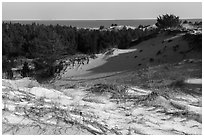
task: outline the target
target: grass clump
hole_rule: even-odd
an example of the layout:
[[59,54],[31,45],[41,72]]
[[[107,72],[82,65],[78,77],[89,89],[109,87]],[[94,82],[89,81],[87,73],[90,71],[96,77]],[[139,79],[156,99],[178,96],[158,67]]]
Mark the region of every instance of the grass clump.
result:
[[100,84],[94,84],[91,88],[87,89],[93,93],[100,94],[100,95],[104,93],[110,93],[112,94],[112,98],[120,98],[121,96],[125,96],[126,92],[126,88],[128,87],[122,85],[112,84],[104,84],[98,83]]
[[168,86],[175,88],[182,88],[185,84],[184,80],[182,79],[178,79],[174,81]]

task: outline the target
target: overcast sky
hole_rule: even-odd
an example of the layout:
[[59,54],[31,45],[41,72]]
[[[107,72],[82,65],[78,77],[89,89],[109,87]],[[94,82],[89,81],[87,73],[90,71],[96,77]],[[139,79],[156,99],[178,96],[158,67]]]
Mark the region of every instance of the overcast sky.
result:
[[111,3],[107,2],[101,3],[95,2],[97,3],[84,3],[80,2],[76,3],[49,2],[49,3],[36,2],[32,3],[31,2],[25,3],[26,2],[21,2],[16,3],[12,2],[7,3],[3,2],[2,7],[2,16],[3,20],[20,19],[41,19],[45,20],[56,19],[132,19],[151,18],[155,18],[160,15],[168,13],[174,14],[182,18],[202,18],[202,3],[200,2],[188,3],[190,2],[173,2],[169,3],[165,2],[164,3],[158,2],[152,2],[154,3],[147,2],[143,3],[139,2],[128,3]]

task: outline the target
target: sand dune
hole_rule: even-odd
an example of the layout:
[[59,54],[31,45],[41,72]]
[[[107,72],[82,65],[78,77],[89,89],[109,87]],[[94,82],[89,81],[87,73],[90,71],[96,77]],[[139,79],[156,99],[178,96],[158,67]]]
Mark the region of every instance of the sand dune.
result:
[[127,71],[132,70],[143,68],[147,66],[157,65],[163,63],[170,63],[182,61],[185,58],[201,58],[201,55],[192,53],[184,54],[181,53],[184,52],[188,50],[189,49],[189,45],[187,41],[183,40],[182,37],[184,33],[181,34],[177,34],[176,36],[172,35],[160,34],[155,38],[150,39],[139,44],[129,49],[119,49],[115,48],[103,54],[98,54],[96,59],[91,59],[89,63],[90,64],[81,65],[77,65],[72,69],[67,69],[64,74],[61,75],[63,80],[64,79],[70,79],[74,77],[76,80],[76,78],[80,79],[85,78],[92,78],[97,77],[106,76]]
[[[3,99],[2,106],[2,123],[3,125],[2,134],[14,134],[18,135],[27,134],[39,135],[43,134],[72,134],[70,135],[77,134],[106,134],[110,135],[119,134],[127,135],[128,134],[147,134],[145,135],[160,134],[165,135],[169,134],[173,135],[175,134],[179,135],[188,134],[201,134],[202,128],[202,107],[194,105],[200,102],[202,97],[196,97],[189,95],[175,96],[175,98],[168,99],[162,96],[155,94],[150,90],[142,89],[138,87],[127,87],[127,95],[134,98],[132,101],[123,99],[118,102],[112,99],[112,93],[100,94],[94,93],[85,88],[71,89],[63,89],[59,91],[52,89],[48,89],[40,87],[31,87],[24,90],[16,90],[14,86],[23,84],[18,81],[12,80],[11,81],[3,80],[3,84],[4,88],[2,94]],[[6,87],[10,83],[12,87]],[[21,81],[26,81],[25,79]]]
[[[186,93],[168,90],[168,95],[164,94],[160,94],[154,89],[144,89],[140,87],[125,84],[124,89],[117,90],[110,86],[103,91],[97,87],[94,91],[88,87],[68,88],[65,86],[59,89],[46,88],[39,84],[38,82],[28,78],[17,80],[7,80],[3,79],[2,84],[2,133],[5,134],[50,134],[72,134],[84,135],[94,134],[113,135],[118,134],[128,135],[132,134],[137,135],[153,135],[157,134],[162,135],[176,135],[195,134],[202,135],[202,94],[201,90],[196,94]],[[152,66],[158,66],[165,63],[185,63],[186,59],[197,58],[201,59],[202,55],[193,52],[184,53],[189,50],[189,43],[181,38],[184,34],[173,35],[159,34],[157,37],[144,41],[128,49],[120,49],[114,48],[102,54],[97,54],[95,59],[90,59],[88,64],[81,65],[77,64],[73,67],[68,67],[61,75],[61,79],[55,81],[54,85],[58,83],[81,80],[87,81],[93,79],[112,76],[132,70],[137,70]],[[175,81],[182,85],[189,86],[195,87],[190,89],[202,88],[202,79],[191,78],[183,81]],[[188,61],[193,63],[193,60]]]

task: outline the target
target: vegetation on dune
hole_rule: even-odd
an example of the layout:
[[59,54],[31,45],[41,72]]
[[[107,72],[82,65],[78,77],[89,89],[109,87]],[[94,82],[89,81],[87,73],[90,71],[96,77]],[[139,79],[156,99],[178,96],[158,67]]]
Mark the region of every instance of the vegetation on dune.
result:
[[106,93],[110,93],[112,94],[112,98],[121,98],[121,96],[125,96],[126,89],[127,87],[122,85],[114,84],[105,84],[101,83],[99,84],[95,84],[89,89],[87,89],[93,93],[100,94]]
[[[55,66],[55,61],[65,56],[72,55],[80,53],[93,55],[91,54],[100,53],[106,51],[106,50],[114,47],[124,49],[130,47],[132,40],[144,37],[149,35],[155,33],[154,31],[144,31],[140,29],[128,29],[125,27],[122,29],[114,30],[116,29],[105,30],[101,30],[105,27],[101,27],[99,30],[83,29],[85,28],[78,29],[75,27],[69,26],[65,26],[55,25],[57,26],[49,25],[40,25],[35,23],[26,25],[18,23],[2,23],[2,55],[4,56],[3,61],[3,73],[8,69],[6,61],[9,60],[13,60],[17,58],[22,57],[31,59],[35,59],[35,66],[37,69],[36,71],[44,69],[46,71],[42,71],[42,75],[46,77],[53,76],[53,70]],[[114,24],[113,26],[118,26]]]
[[170,14],[167,14],[157,17],[157,21],[156,25],[159,29],[163,29],[175,27],[179,27],[181,23],[181,21],[178,16],[176,16],[172,14],[168,15]]
[[[3,73],[10,74],[10,78],[12,75],[10,73],[12,68],[17,67],[14,62],[14,60],[18,60],[20,58],[32,59],[35,66],[35,76],[38,72],[38,75],[44,77],[53,77],[55,74],[59,66],[56,65],[56,61],[68,56],[72,56],[76,54],[90,54],[89,58],[94,58],[94,54],[99,53],[103,53],[112,48],[116,48],[125,49],[140,43],[140,42],[156,37],[158,33],[158,29],[147,29],[148,26],[144,26],[140,25],[137,29],[128,29],[125,27],[118,29],[116,24],[112,24],[109,29],[105,28],[102,26],[97,30],[72,27],[73,26],[47,25],[40,25],[35,23],[29,24],[12,23],[8,23],[2,22],[2,53]],[[175,27],[179,27],[181,22],[178,16],[165,14],[167,15],[158,16],[156,25],[159,29],[163,29]],[[185,40],[188,40],[193,49],[202,49],[202,34],[193,36],[190,34],[186,34],[184,37]],[[171,33],[178,33],[181,31],[173,30],[175,31],[167,30]],[[161,54],[159,50],[157,55]],[[153,62],[152,58],[149,62]],[[140,66],[141,64],[137,64]]]
[[[29,25],[3,23],[3,39],[2,46],[3,56],[2,61],[3,69],[3,73],[7,73],[9,79],[13,77],[12,69],[16,70],[19,65],[17,61],[19,58],[22,70],[20,72],[23,77],[29,77],[31,72],[35,75],[35,81],[29,78],[18,80],[3,80],[2,96],[3,100],[3,134],[18,134],[22,132],[42,134],[71,134],[80,131],[86,131],[96,135],[99,134],[152,134],[149,132],[142,132],[149,128],[154,135],[153,129],[158,133],[157,126],[162,127],[164,124],[165,129],[161,129],[162,133],[195,134],[189,130],[182,130],[195,128],[199,134],[202,125],[202,85],[192,85],[187,83],[190,78],[202,78],[202,59],[187,59],[188,55],[182,62],[162,62],[161,58],[168,56],[163,54],[167,46],[172,47],[168,49],[171,52],[177,52],[181,54],[185,54],[192,51],[200,51],[194,54],[202,55],[202,34],[198,33],[186,32],[182,37],[189,47],[187,51],[182,51],[183,43],[176,43],[178,40],[166,39],[162,41],[164,48],[155,50],[153,56],[140,56],[152,48],[147,47],[158,46],[153,40],[145,45],[145,49],[138,49],[138,53],[131,54],[132,59],[136,60],[134,65],[138,65],[137,69],[112,74],[90,77],[86,75],[80,77],[68,78],[62,79],[51,84],[52,80],[47,84],[38,84],[49,78],[58,77],[64,70],[76,68],[84,63],[88,64],[90,58],[101,58],[94,53],[104,53],[104,55],[112,55],[116,48],[125,49],[144,41],[157,36],[158,29],[149,31],[141,26],[134,30],[125,28],[116,30],[117,24],[112,24],[111,30],[107,30],[102,25],[98,30],[86,29],[78,29],[74,27],[58,26],[48,26],[35,24]],[[160,42],[166,34],[169,36],[175,36],[183,31],[179,29],[165,29],[179,26],[180,22],[179,18],[173,15],[158,16],[157,25],[162,31],[162,38],[156,41]],[[32,60],[34,67],[34,73],[30,69],[28,59]],[[168,126],[172,121],[176,127]],[[69,64],[69,69],[66,65],[70,62],[74,64]],[[138,125],[143,128],[137,129]],[[137,62],[138,58],[142,62]],[[126,56],[128,61],[130,57]],[[68,63],[64,64],[67,60]]]
[[186,33],[183,37],[184,40],[188,41],[190,47],[189,51],[186,52],[188,52],[192,51],[190,50],[202,51],[202,34],[198,34],[194,35],[195,34]]
[[20,56],[24,56],[28,58],[33,58],[45,55],[50,55],[54,53],[56,56],[59,55],[67,54],[71,55],[80,52],[87,54],[88,53],[99,53],[107,48],[112,47],[117,47],[128,48],[129,45],[122,45],[126,43],[130,43],[132,39],[136,39],[145,36],[151,33],[145,32],[139,29],[132,30],[134,29],[128,29],[125,27],[120,30],[114,30],[102,31],[100,30],[78,29],[76,27],[55,25],[57,26],[49,25],[50,26],[36,24],[34,23],[31,25],[28,24],[24,25],[17,23],[4,23],[3,21],[2,28],[2,36],[3,40],[2,47],[2,54],[11,57]]
[[[154,89],[158,89],[160,93],[168,92],[166,93],[171,93],[178,90],[182,92],[186,91],[186,87],[184,86],[184,82],[183,80],[190,78],[201,78],[202,71],[202,67],[201,62],[193,63],[187,62],[181,65],[178,65],[178,63],[170,64],[163,64],[158,66],[154,66],[137,70],[138,71],[132,71],[124,73],[122,73],[118,75],[107,78],[102,78],[92,81],[85,81],[86,85],[92,86],[97,84],[102,85],[107,83],[111,85],[111,84],[116,85],[114,84],[121,85],[134,86],[138,86],[145,89],[150,89],[154,91]],[[80,84],[83,84],[83,82],[79,81]],[[99,91],[101,90],[97,90],[95,91]],[[75,84],[77,84],[76,81]],[[104,86],[99,86],[102,87]]]

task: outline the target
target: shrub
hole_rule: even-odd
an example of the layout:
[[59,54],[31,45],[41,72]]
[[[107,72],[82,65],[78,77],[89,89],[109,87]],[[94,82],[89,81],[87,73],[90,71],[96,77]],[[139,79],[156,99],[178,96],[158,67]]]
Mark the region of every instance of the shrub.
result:
[[177,46],[173,46],[173,51],[177,52],[176,51],[178,50],[179,46],[179,45],[175,45]]
[[152,58],[150,58],[149,61],[152,62],[155,60]]
[[185,41],[186,40],[189,44],[189,48],[193,50],[202,51],[202,34],[198,34],[196,35],[188,33],[186,34],[182,37]]
[[100,26],[99,29],[101,30],[105,28],[104,26]]
[[5,78],[12,79],[13,77],[12,66],[13,68],[14,64],[13,59],[9,59],[5,56],[3,56],[2,59],[2,71],[5,75]]
[[111,49],[107,51],[105,55],[113,55],[114,49]]
[[111,26],[117,26],[117,24],[111,24]]
[[144,28],[144,26],[140,24],[138,27],[140,29]]
[[[35,59],[33,63],[34,63],[35,67],[35,73],[36,77],[38,80],[42,78],[50,78],[54,76],[56,74],[60,72],[59,67],[60,69],[60,64],[55,64],[55,61],[51,59],[50,60],[46,59],[38,58],[39,59]],[[59,70],[58,72],[56,71]]]
[[198,22],[197,21],[193,24],[198,26],[201,25],[202,25],[202,21]]
[[90,58],[94,59],[98,57],[94,54],[92,54],[91,53]]
[[168,43],[172,42],[172,40],[168,40]]
[[181,22],[178,16],[176,16],[172,14],[168,15],[167,13],[166,15],[164,15],[157,17],[157,21],[156,25],[159,29],[163,29],[168,28],[176,27],[180,26]]
[[183,24],[187,24],[188,22],[189,21],[185,20],[184,19]]
[[178,79],[174,81],[170,84],[170,87],[176,88],[180,88],[184,86],[185,84],[183,79]]
[[97,94],[110,93],[112,94],[112,97],[110,98],[121,98],[121,97],[126,95],[126,89],[127,87],[125,86],[113,84],[104,84],[101,83],[93,85],[90,89],[87,90],[90,91],[93,93]]
[[160,55],[161,53],[160,49],[156,54],[156,55]]

